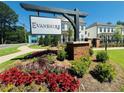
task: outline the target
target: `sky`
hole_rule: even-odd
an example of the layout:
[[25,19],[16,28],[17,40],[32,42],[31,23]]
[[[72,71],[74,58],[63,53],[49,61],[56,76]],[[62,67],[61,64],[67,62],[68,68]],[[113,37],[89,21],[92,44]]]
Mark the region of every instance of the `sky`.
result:
[[[37,5],[42,6],[57,8],[69,9],[72,10],[76,8],[78,8],[81,12],[85,12],[88,13],[88,16],[85,18],[86,26],[88,26],[95,22],[100,22],[105,23],[110,22],[114,24],[118,21],[121,20],[119,21],[124,21],[124,1],[5,1],[5,3],[11,7],[19,16],[19,22],[16,24],[20,25],[25,24],[26,26],[27,31],[29,31],[30,30],[29,15],[36,15],[36,13],[35,12],[27,11],[22,8],[21,9],[20,3],[25,3]],[[41,12],[40,15],[41,16],[53,16],[53,14],[46,14]]]

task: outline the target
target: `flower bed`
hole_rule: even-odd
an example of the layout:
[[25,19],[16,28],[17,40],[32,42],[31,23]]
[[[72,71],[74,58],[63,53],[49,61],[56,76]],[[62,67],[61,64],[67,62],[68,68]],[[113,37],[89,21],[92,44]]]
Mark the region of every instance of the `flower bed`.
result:
[[78,89],[79,85],[79,81],[78,79],[73,77],[67,73],[59,73],[61,74],[52,73],[47,70],[46,70],[42,73],[37,73],[36,71],[32,71],[28,73],[24,72],[19,69],[15,67],[13,68],[12,68],[6,71],[5,72],[0,74],[0,83],[5,85],[12,84],[18,87],[18,86],[22,85],[27,86],[31,84],[33,82],[35,82],[35,84],[40,85],[43,83],[45,83],[50,91],[57,91],[55,92],[64,91],[76,91]]

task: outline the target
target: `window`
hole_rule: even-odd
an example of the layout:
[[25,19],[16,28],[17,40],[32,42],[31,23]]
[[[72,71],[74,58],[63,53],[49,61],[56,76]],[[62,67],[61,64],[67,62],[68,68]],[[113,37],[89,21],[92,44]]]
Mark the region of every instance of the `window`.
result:
[[104,28],[104,32],[106,32],[106,28]]
[[108,32],[110,32],[110,28],[108,28]]
[[108,40],[110,36],[108,34]]
[[62,30],[64,30],[65,26],[63,22],[62,25]]
[[113,28],[111,28],[111,32],[113,32]]
[[32,43],[36,43],[37,41],[36,40],[32,40]]
[[68,28],[68,27],[66,23],[64,27],[66,28],[64,28],[67,32]]
[[102,32],[102,28],[100,26],[100,32]]
[[87,31],[85,31],[85,36],[87,33]]

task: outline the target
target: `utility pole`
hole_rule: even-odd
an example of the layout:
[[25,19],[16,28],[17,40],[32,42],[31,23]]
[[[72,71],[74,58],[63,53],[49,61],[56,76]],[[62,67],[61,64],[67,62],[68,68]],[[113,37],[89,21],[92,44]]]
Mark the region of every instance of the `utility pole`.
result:
[[104,36],[105,42],[105,50],[107,53],[107,35]]

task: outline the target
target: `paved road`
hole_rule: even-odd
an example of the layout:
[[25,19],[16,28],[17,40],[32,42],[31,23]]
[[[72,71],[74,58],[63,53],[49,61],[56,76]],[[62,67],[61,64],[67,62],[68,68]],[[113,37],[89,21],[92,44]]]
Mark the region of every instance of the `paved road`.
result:
[[0,57],[0,64],[4,62],[12,59],[16,57],[30,52],[37,51],[42,51],[47,49],[32,49],[25,45],[26,46],[22,46],[18,48],[20,51],[20,52],[15,53],[3,56]]
[[21,46],[26,45],[26,43],[22,43],[20,44],[0,44],[0,50],[2,48],[6,48],[16,46]]

